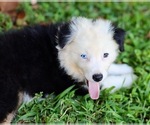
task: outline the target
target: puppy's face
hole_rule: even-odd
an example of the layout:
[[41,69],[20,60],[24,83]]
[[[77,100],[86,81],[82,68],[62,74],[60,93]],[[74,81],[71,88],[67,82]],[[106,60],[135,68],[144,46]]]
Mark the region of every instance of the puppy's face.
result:
[[[61,66],[62,67],[66,70],[67,74],[71,76],[75,79],[81,82],[81,81],[85,81],[87,84],[89,88],[89,92],[92,99],[97,99],[99,96],[99,86],[101,81],[106,78],[107,74],[107,70],[112,62],[115,60],[118,54],[119,46],[114,38],[116,34],[115,33],[114,28],[109,21],[103,20],[101,19],[94,21],[84,18],[77,18],[73,20],[71,24],[70,23],[68,29],[69,27],[70,34],[69,34],[65,36],[65,40],[62,42],[66,42],[63,47],[59,44],[59,53],[58,53]],[[123,41],[118,41],[121,42]]]

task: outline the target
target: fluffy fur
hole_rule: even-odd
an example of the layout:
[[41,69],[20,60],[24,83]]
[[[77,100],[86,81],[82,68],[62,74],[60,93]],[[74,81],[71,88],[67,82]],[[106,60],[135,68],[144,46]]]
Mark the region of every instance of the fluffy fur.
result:
[[[31,27],[26,27],[20,30],[14,30],[6,32],[0,35],[0,122],[10,122],[16,110],[23,100],[26,101],[30,99],[34,94],[42,91],[46,94],[54,92],[56,94],[60,93],[67,88],[72,85],[76,85],[78,95],[79,94],[84,94],[88,92],[88,84],[91,88],[90,92],[91,98],[96,99],[99,95],[91,95],[94,94],[92,86],[94,87],[100,85],[104,86],[105,89],[107,83],[103,80],[106,78],[109,67],[117,57],[119,50],[123,52],[123,44],[125,32],[121,29],[113,26],[111,22],[106,20],[101,19],[95,20],[79,17],[77,18],[73,18],[71,21],[64,23],[53,24],[45,26],[41,26],[39,25]],[[98,92],[99,90],[94,89]],[[24,95],[26,95],[26,99]]]

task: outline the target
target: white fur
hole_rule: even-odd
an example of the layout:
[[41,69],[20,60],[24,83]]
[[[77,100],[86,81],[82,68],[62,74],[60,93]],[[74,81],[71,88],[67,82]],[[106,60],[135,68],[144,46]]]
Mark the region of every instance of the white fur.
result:
[[[118,45],[115,40],[114,42],[113,35],[114,35],[113,28],[111,22],[107,20],[99,19],[95,21],[85,18],[80,17],[76,18],[73,18],[70,26],[71,34],[67,36],[66,35],[67,45],[66,44],[64,48],[57,46],[58,51],[59,51],[58,55],[58,59],[60,60],[61,67],[65,69],[66,73],[71,76],[75,79],[80,82],[85,81],[85,79],[91,82],[95,82],[92,77],[95,74],[103,74],[103,80],[99,82],[102,86],[102,89],[108,88],[114,86],[115,88],[111,91],[113,92],[121,88],[122,87],[129,87],[133,84],[132,83],[136,78],[136,77],[133,73],[133,69],[129,66],[125,64],[112,64],[116,58],[118,54]],[[109,53],[109,56],[106,58],[102,57],[104,53]],[[85,59],[81,58],[80,54],[84,54],[88,57]]]
[[111,64],[110,68],[109,66],[108,74],[111,75],[116,75],[127,74],[131,73],[132,75],[133,71],[132,67],[131,67],[126,64]]
[[25,91],[23,97],[23,102],[27,103],[31,101],[32,99],[31,95],[30,97]]
[[107,88],[114,87],[111,92],[114,92],[119,89],[125,87],[125,88],[129,88],[131,87],[133,82],[137,79],[137,76],[133,74],[133,70],[132,67],[131,67],[126,64],[112,64],[109,69],[108,71],[109,73],[106,79],[103,81],[101,85],[102,85],[102,90]]
[[[63,49],[57,47],[59,51],[58,56],[59,59],[61,64],[61,67],[65,69],[67,73],[68,74],[79,81],[83,81],[86,79],[89,81],[93,82],[93,80],[92,76],[95,74],[103,74],[103,79],[107,77],[107,71],[109,67],[116,58],[118,54],[118,45],[115,40],[114,42],[113,36],[114,32],[113,33],[113,28],[110,21],[99,19],[93,22],[91,19],[81,18],[83,17],[79,17],[77,18],[73,18],[71,26],[70,24],[71,35],[66,37],[68,41],[67,44]],[[85,54],[87,55],[87,59],[85,59],[81,58],[80,54]],[[103,53],[109,53],[109,55],[107,58],[103,58]]]

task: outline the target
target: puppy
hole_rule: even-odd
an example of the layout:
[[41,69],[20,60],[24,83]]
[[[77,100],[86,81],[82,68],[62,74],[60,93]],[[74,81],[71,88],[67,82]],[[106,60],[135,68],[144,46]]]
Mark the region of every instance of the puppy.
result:
[[30,97],[34,96],[34,94],[42,91],[44,94],[53,93],[58,94],[70,86],[74,85],[78,88],[77,93],[82,94],[89,93],[92,100],[93,99],[98,99],[99,97],[100,87],[107,76],[109,67],[115,60],[119,52],[119,51],[123,51],[124,47],[123,47],[125,32],[124,30],[113,25],[110,21],[102,19],[93,20],[82,17],[77,17],[68,22],[64,23],[60,23],[43,26],[38,25],[36,26],[28,27],[18,30],[14,30],[6,32],[0,35],[0,123],[10,123],[13,117],[15,112],[22,101],[26,99],[24,95]]

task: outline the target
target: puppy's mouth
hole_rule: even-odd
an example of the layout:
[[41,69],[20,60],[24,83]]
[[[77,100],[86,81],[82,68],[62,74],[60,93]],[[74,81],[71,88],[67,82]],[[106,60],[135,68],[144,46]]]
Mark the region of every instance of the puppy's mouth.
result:
[[91,99],[96,100],[99,98],[100,90],[100,83],[98,82],[92,82],[86,79],[85,81],[88,87],[89,94],[91,98]]

